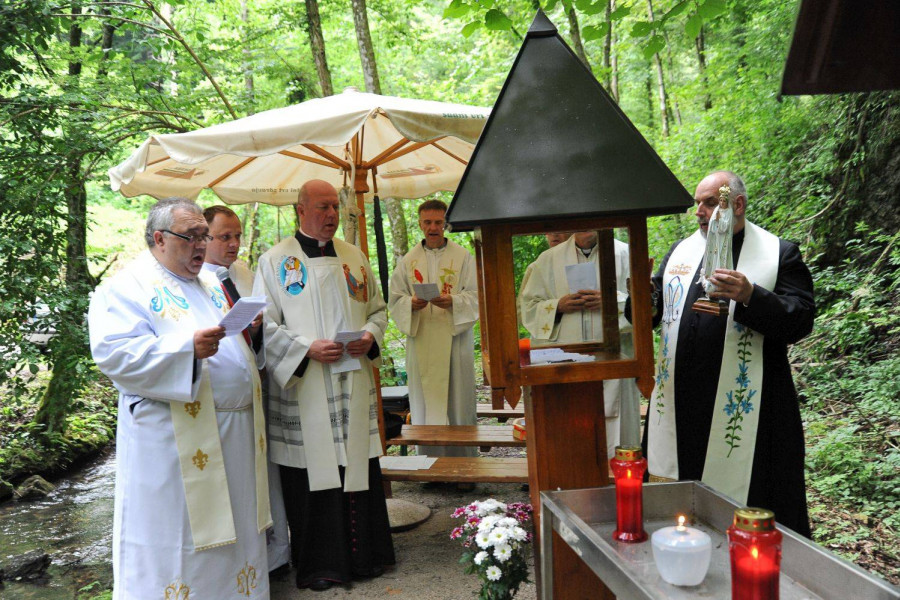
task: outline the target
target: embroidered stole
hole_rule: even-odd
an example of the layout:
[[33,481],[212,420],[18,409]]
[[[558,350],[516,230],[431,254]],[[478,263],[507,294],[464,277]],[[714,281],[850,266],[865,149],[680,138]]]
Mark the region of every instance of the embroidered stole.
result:
[[[413,319],[418,318],[419,322],[415,336],[410,336],[418,361],[418,373],[422,387],[425,405],[425,423],[431,425],[449,425],[448,411],[450,362],[454,329],[452,312],[435,306],[430,303],[425,308],[413,313]],[[413,283],[438,283],[440,293],[452,293],[454,286],[458,285],[460,270],[468,254],[464,248],[448,242],[436,264],[437,272],[431,273],[429,269],[428,252],[418,243],[405,258],[411,290]],[[423,278],[420,282],[416,272]]]
[[[206,360],[201,362],[200,384],[196,400],[188,403],[169,402],[195,551],[200,551],[237,542],[212,391]],[[151,285],[156,296],[151,302],[151,313],[155,315],[156,332],[163,334],[197,327],[178,281],[170,276],[149,251],[139,257],[138,267],[141,273],[152,273]],[[262,533],[272,523],[268,493],[268,478],[264,414],[262,408],[260,380],[252,352],[242,338],[235,339],[249,365],[252,379],[257,520],[258,531]],[[198,279],[214,304],[225,314],[228,308],[217,280],[202,273]]]
[[[763,374],[763,335],[734,321],[734,305],[732,301],[727,319],[723,353],[702,481],[741,503],[745,503],[748,495],[755,448]],[[706,242],[698,231],[677,246],[669,259],[663,279],[664,310],[655,386],[650,404],[648,461],[651,474],[678,480],[678,467],[674,392],[673,385],[680,321],[685,311],[692,308],[683,304],[689,287],[704,255]],[[745,274],[750,281],[768,290],[774,287],[778,271],[779,242],[777,237],[749,222],[745,222],[745,236],[737,270]]]
[[[343,490],[347,492],[368,491],[369,426],[369,395],[365,389],[365,370],[370,368],[364,359],[362,369],[337,375],[332,374],[330,365],[310,360],[303,381],[302,393],[294,395],[299,402],[299,417],[302,424],[303,444],[310,489],[316,491],[341,487],[337,444],[345,444],[343,437],[334,431],[342,431],[342,406],[348,406],[348,429],[345,449],[346,465]],[[343,269],[344,264],[350,266],[351,272],[359,272],[359,260],[342,255],[340,244],[334,244],[338,257],[309,258],[301,254],[309,274],[306,287],[296,300],[309,302],[308,318],[312,319],[315,330],[315,339],[333,339],[338,331],[354,330],[348,287],[349,281]],[[332,423],[329,405],[335,406],[337,423]]]

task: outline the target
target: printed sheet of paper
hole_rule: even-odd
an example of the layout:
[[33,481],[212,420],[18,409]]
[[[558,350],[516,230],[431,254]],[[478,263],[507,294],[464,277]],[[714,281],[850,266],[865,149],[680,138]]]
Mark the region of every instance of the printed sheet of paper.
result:
[[[361,369],[361,364],[358,358],[351,357],[346,350],[339,360],[331,364],[331,373],[341,373]],[[357,331],[340,331],[335,336],[334,341],[346,345],[351,342],[361,339],[365,333],[362,329]]]
[[597,267],[595,263],[589,262],[566,266],[566,275],[570,293],[575,293],[581,290],[594,290],[598,289],[597,273]]
[[265,295],[255,297],[241,297],[219,323],[219,325],[224,327],[226,331],[225,335],[228,336],[236,335],[249,326],[252,321],[261,311],[265,309],[267,303]]
[[419,456],[380,456],[380,465],[382,469],[407,470],[426,470],[430,468],[438,458],[425,455]]
[[438,287],[436,283],[415,283],[413,286],[416,297],[422,300],[429,301],[440,296]]

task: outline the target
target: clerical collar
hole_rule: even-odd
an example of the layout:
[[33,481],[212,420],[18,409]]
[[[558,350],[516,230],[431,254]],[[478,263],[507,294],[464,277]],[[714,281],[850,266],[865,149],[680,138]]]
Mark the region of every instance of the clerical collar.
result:
[[326,242],[322,242],[306,235],[299,229],[295,234],[295,238],[298,242],[306,255],[311,258],[326,256],[335,257],[336,253],[332,239]]
[[436,248],[431,248],[427,247],[426,242],[424,239],[421,242],[423,249],[428,250],[440,250],[446,248],[449,240],[445,237],[444,242],[440,247]]
[[596,244],[588,248],[582,248],[576,245],[576,247],[585,257],[589,257],[592,253],[594,249],[596,246]]

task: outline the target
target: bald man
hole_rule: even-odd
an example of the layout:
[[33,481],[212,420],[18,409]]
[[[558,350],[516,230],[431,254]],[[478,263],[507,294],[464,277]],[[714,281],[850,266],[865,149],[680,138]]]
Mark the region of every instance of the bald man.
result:
[[[295,235],[280,242],[260,258],[253,295],[267,295],[268,305],[265,313],[266,365],[270,379],[269,426],[271,460],[281,466],[282,487],[291,535],[291,551],[298,587],[322,591],[336,584],[349,584],[352,579],[375,577],[395,562],[379,461],[381,446],[377,418],[373,369],[380,361],[380,348],[387,323],[385,305],[366,256],[356,247],[334,237],[338,227],[340,206],[336,189],[326,181],[312,180],[302,186],[296,207],[300,226]],[[340,332],[355,332],[354,339],[345,344],[335,339]]]
[[[697,232],[673,245],[653,280],[658,299],[656,322],[662,321],[660,352],[656,369],[656,386],[651,400],[644,440],[651,474],[668,478],[701,480],[744,505],[773,509],[777,521],[805,536],[810,537],[804,481],[804,439],[801,419],[786,348],[806,336],[812,330],[815,311],[812,279],[796,245],[777,237],[745,219],[747,192],[742,179],[730,171],[717,171],[702,179],[695,192]],[[716,268],[708,280],[716,288],[709,296],[727,301],[730,309],[726,317],[691,310],[693,302],[703,295],[701,278],[710,218],[719,203],[719,190],[724,184],[730,188],[729,203],[733,212],[732,268]]]

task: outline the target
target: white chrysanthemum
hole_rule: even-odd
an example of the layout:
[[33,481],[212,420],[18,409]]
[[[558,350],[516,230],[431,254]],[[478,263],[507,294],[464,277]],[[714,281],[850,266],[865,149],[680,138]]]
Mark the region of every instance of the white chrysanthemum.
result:
[[511,558],[512,554],[512,550],[509,544],[502,544],[495,547],[494,552],[494,557],[501,563],[505,562]]
[[496,566],[491,566],[487,568],[486,573],[487,578],[491,581],[497,581],[502,577],[502,572],[500,568]]
[[478,531],[490,531],[499,522],[500,517],[493,515],[488,515],[481,520],[478,525]]
[[492,545],[492,541],[489,532],[479,532],[475,537],[476,544],[481,548],[487,548]]
[[484,501],[476,503],[479,516],[483,516],[496,511],[505,511],[507,507],[504,503],[498,501],[495,499],[491,498]]
[[527,532],[522,527],[515,526],[510,529],[510,537],[517,541],[525,541],[527,538]]
[[488,553],[484,551],[480,551],[475,555],[474,559],[474,563],[477,565],[481,565],[488,557]]
[[498,520],[497,524],[504,527],[508,528],[512,528],[518,526],[518,521],[511,517],[503,517]]
[[505,528],[500,527],[496,527],[490,532],[489,537],[490,543],[496,547],[507,542],[509,538],[509,531]]

